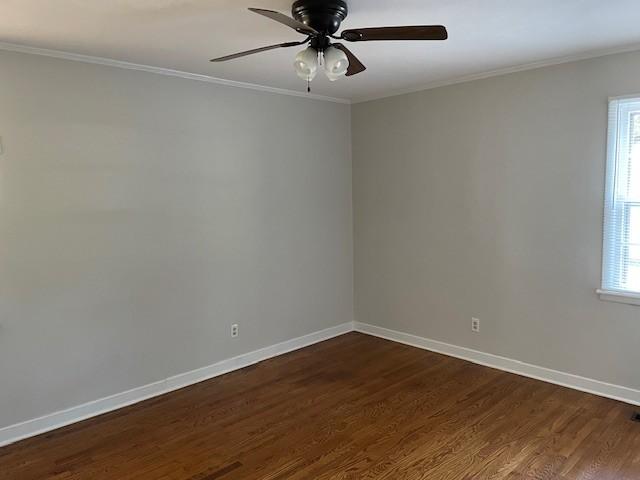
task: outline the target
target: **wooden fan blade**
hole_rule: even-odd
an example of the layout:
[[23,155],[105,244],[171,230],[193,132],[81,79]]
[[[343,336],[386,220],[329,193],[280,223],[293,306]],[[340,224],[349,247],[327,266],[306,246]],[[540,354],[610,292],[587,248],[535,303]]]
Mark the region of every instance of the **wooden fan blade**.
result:
[[275,21],[290,27],[294,29],[300,33],[307,35],[317,35],[319,32],[303,23],[296,20],[290,17],[279,12],[270,10],[255,8],[249,8],[249,10],[255,13],[262,15]]
[[353,42],[362,41],[376,41],[399,40],[445,40],[449,37],[447,30],[444,26],[436,25],[430,26],[409,26],[387,27],[379,27],[344,30],[341,35],[342,39]]
[[267,46],[237,53],[217,58],[211,59],[210,62],[222,62],[235,59],[254,54],[275,49],[296,46],[304,44],[308,41],[308,39],[300,42],[287,42],[275,45]]
[[345,53],[347,57],[349,62],[349,66],[347,71],[346,76],[352,76],[362,72],[366,70],[366,66],[345,46],[343,44],[335,43],[331,45],[341,50]]

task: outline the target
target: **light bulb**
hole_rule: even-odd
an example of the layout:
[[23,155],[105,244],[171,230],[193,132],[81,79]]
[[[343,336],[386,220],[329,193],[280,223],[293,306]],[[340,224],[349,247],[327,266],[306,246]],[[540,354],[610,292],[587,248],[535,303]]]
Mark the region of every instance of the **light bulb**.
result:
[[325,69],[325,73],[328,79],[332,82],[336,81],[337,80],[343,76],[344,75],[336,75],[326,70]]
[[332,46],[331,46],[324,50],[324,69],[329,80],[334,81],[346,74],[349,66],[348,57],[342,50]]
[[298,76],[305,81],[311,81],[317,75],[318,61],[318,51],[311,47],[309,47],[297,53],[294,63],[294,67]]

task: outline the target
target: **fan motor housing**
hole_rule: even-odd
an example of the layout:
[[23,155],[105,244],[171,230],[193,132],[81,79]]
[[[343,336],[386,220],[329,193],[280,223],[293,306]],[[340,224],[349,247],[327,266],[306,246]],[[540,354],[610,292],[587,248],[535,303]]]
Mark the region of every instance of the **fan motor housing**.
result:
[[339,29],[341,22],[348,16],[348,9],[346,1],[342,0],[297,0],[292,7],[292,16],[299,21],[321,33],[328,35],[334,34]]

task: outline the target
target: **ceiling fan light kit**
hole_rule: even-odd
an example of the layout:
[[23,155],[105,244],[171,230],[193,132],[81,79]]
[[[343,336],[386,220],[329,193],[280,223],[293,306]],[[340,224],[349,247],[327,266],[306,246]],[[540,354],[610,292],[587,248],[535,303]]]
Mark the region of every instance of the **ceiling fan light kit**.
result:
[[292,6],[292,14],[293,18],[276,11],[254,8],[248,8],[253,12],[285,25],[308,37],[300,42],[286,42],[213,59],[212,62],[222,62],[270,50],[308,44],[308,47],[297,53],[293,65],[298,76],[309,84],[315,77],[321,65],[330,81],[334,81],[343,76],[352,76],[367,70],[363,63],[342,43],[333,43],[332,39],[354,42],[370,41],[415,40],[445,40],[449,37],[446,28],[439,25],[379,27],[343,30],[340,35],[336,36],[342,22],[348,15],[347,3],[343,0],[297,0]]
[[333,46],[329,46],[320,52],[311,46],[297,53],[294,63],[294,67],[299,78],[310,83],[315,77],[320,66],[322,66],[326,75],[330,81],[334,81],[346,74],[349,66],[349,61],[346,54],[341,50]]

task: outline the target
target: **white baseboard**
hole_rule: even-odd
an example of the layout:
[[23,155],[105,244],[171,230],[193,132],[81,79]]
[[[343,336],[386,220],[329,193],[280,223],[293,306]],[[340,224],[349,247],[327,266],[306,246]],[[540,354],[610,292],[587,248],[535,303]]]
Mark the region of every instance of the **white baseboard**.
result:
[[359,322],[349,322],[222,361],[209,366],[181,374],[127,391],[0,429],[0,447],[111,411],[197,383],[266,360],[355,330],[359,332],[458,358],[482,365],[589,393],[640,406],[640,391],[534,365],[512,359],[380,327]]
[[359,332],[458,358],[482,365],[589,393],[640,406],[640,390],[633,389],[542,367],[526,363],[516,360],[442,342],[359,322],[354,322],[354,330]]
[[6,427],[0,428],[0,447],[83,420],[105,413],[154,397],[263,361],[349,332],[353,330],[353,322],[349,322],[323,330],[221,361],[212,365],[184,373],[107,397]]

